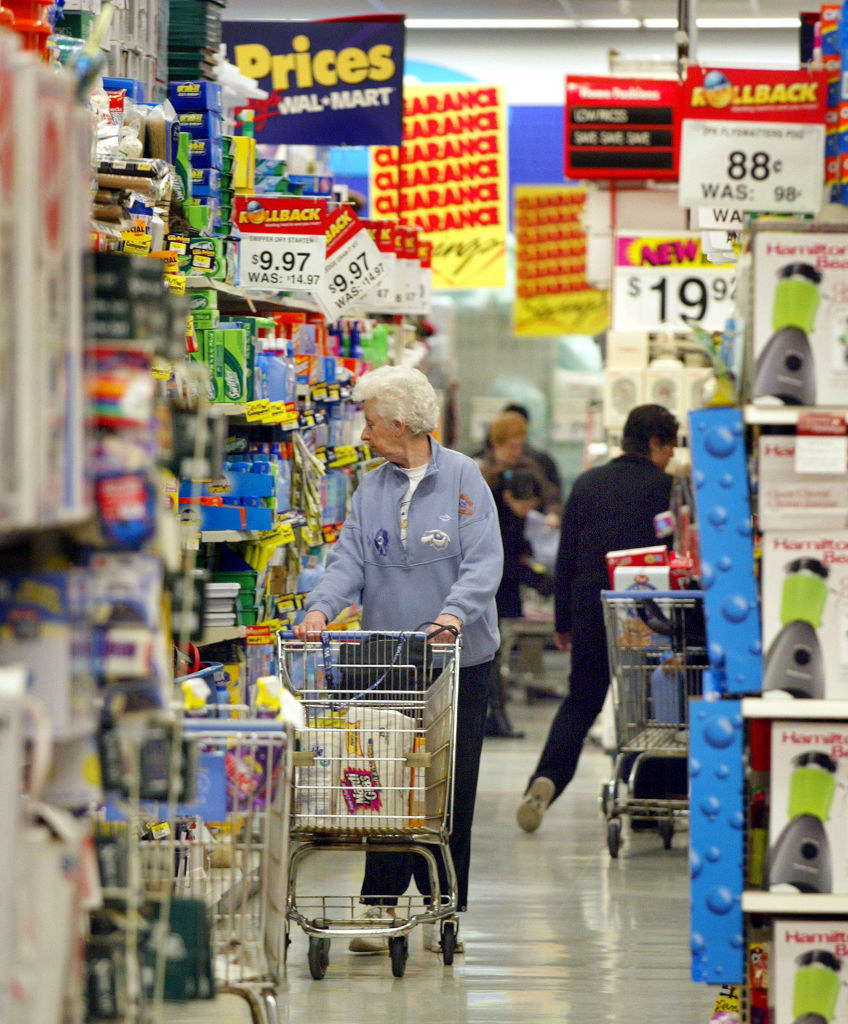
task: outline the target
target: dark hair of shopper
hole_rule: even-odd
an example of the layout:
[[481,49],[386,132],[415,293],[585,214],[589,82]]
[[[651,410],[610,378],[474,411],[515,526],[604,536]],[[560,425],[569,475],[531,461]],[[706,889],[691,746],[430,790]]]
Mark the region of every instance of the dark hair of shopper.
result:
[[650,457],[650,440],[655,437],[663,444],[676,443],[679,425],[677,420],[671,412],[661,405],[648,404],[632,408],[626,420],[623,433],[622,446],[624,453]]
[[503,408],[502,412],[513,412],[517,413],[521,416],[529,423],[529,413],[527,407],[519,403],[510,403]]
[[515,500],[525,500],[530,498],[541,500],[543,491],[542,483],[537,474],[531,470],[518,468],[505,471],[502,475],[501,486],[503,491],[509,491]]

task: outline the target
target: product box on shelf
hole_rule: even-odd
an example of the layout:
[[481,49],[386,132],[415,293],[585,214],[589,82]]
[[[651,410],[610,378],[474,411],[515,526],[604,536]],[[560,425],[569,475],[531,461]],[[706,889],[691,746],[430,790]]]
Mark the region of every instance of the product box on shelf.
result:
[[770,1004],[774,1006],[772,1024],[798,1024],[802,1022],[834,1022],[848,1019],[848,986],[844,983],[848,962],[848,920],[820,918],[776,918],[773,923],[773,940],[769,964]]
[[762,537],[762,637],[765,654],[762,687],[764,691],[785,691],[796,696],[823,699],[848,699],[848,607],[845,596],[848,592],[848,530],[834,530],[823,533],[818,531],[767,531]]
[[220,84],[205,80],[199,81],[173,81],[169,83],[169,96],[174,109],[179,112],[204,110],[216,112],[220,114],[222,110],[222,90]]
[[603,375],[603,423],[607,429],[618,430],[622,428],[631,409],[646,402],[645,375],[643,371],[636,369],[608,370]]
[[770,808],[768,846],[764,871],[765,887],[772,891],[818,893],[848,893],[848,726],[844,722],[777,720],[771,724],[771,767],[769,797]]
[[844,269],[848,264],[848,232],[820,230],[799,231],[757,229],[753,236],[752,367],[752,398],[756,405],[848,405],[848,299],[843,286]]
[[840,474],[798,472],[796,468],[796,440],[794,436],[766,435],[761,437],[759,443],[758,510],[759,526],[763,531],[804,529],[819,530],[835,530],[848,528],[848,464]]

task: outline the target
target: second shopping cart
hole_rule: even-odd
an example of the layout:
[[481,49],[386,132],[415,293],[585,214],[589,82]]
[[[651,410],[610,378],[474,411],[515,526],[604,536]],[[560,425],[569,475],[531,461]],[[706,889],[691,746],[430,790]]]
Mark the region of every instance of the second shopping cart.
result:
[[[282,682],[297,695],[307,717],[294,754],[287,920],[300,926],[309,938],[308,963],[313,978],[322,979],[328,966],[331,939],[373,936],[387,941],[394,976],[404,976],[409,935],[419,924],[439,926],[442,961],[451,964],[456,946],[457,881],[448,843],[451,828],[460,642],[431,643],[425,633],[329,632],[306,642],[282,633],[279,638],[279,663]],[[307,855],[354,851],[414,854],[425,859],[431,895],[378,896],[373,899],[381,909],[365,919],[359,915],[360,893],[303,893],[298,888],[299,871]],[[439,879],[438,858],[444,863],[447,885],[444,891]]]
[[604,591],[602,595],[615,720],[616,746],[612,778],[602,787],[601,801],[606,820],[608,850],[616,858],[621,844],[622,817],[630,816],[633,827],[656,827],[666,849],[670,848],[675,826],[688,820],[686,771],[689,733],[688,700],[702,693],[702,674],[708,663],[701,591]]

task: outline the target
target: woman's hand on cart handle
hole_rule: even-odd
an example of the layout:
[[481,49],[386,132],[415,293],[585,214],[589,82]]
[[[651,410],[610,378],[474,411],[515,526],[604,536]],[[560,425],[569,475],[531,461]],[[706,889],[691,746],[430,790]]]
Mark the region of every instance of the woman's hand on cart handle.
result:
[[454,641],[461,631],[462,625],[462,621],[454,615],[442,613],[433,622],[428,624],[427,634],[430,641],[441,643],[450,643]]
[[563,652],[570,652],[572,641],[572,634],[569,632],[562,633],[558,632],[554,634],[554,642],[557,649]]
[[326,630],[327,622],[326,616],[320,611],[315,610],[307,613],[303,620],[298,624],[293,627],[294,634],[298,639],[305,640],[310,636],[314,637],[319,635]]

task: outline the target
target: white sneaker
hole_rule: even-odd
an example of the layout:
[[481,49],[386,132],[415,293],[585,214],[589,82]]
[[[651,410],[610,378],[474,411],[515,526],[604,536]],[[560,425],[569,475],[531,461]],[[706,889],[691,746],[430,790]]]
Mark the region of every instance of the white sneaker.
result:
[[[441,944],[441,931],[440,924],[433,922],[425,922],[422,926],[423,947],[425,951],[429,951],[441,955],[442,951]],[[465,953],[464,943],[457,937],[454,950],[454,953],[458,955]]]
[[[385,952],[388,948],[388,938],[377,935],[358,935],[351,939],[349,945],[349,951],[361,954],[375,954]],[[376,928],[381,924],[391,924],[395,918],[395,911],[393,907],[375,905],[366,907],[365,911],[356,919],[365,924],[371,924]]]
[[533,832],[540,826],[545,812],[555,792],[555,786],[552,780],[541,776],[534,779],[516,812],[517,823],[525,832]]

